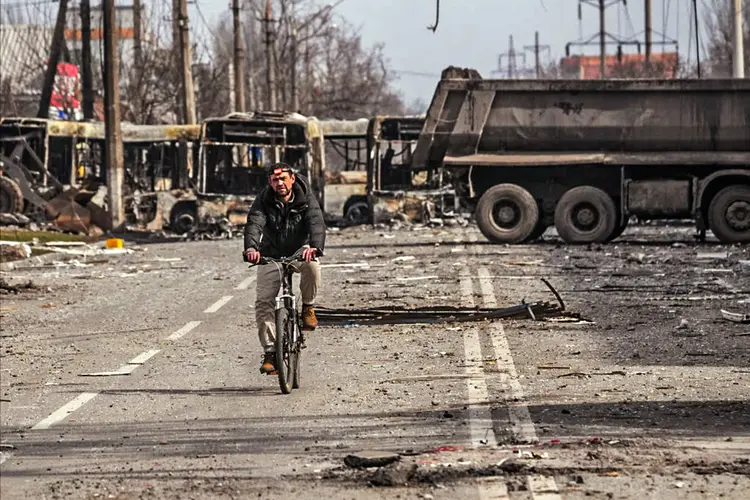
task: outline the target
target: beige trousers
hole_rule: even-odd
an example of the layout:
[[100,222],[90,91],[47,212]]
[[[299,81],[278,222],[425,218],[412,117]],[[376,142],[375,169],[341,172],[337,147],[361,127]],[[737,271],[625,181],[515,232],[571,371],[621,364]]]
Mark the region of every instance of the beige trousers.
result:
[[[280,267],[273,263],[257,266],[255,313],[259,339],[265,353],[275,352],[275,298],[279,294],[281,285],[281,272]],[[302,297],[302,304],[307,305],[314,305],[321,279],[320,263],[316,261],[302,262],[296,264],[296,269],[300,274],[300,290]]]

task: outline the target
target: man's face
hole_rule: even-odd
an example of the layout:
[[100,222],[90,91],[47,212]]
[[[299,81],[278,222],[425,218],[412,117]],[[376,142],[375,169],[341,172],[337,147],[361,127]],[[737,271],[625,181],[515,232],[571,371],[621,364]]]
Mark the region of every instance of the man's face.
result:
[[291,193],[292,187],[295,181],[295,175],[288,171],[283,171],[279,172],[274,172],[269,178],[269,183],[276,194],[280,197],[286,197]]

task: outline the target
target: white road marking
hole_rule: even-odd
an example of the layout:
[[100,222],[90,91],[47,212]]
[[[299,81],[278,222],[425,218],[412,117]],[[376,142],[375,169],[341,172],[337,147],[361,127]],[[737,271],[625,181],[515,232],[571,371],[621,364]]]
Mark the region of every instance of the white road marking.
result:
[[[510,398],[513,402],[508,404],[509,413],[514,432],[517,437],[527,442],[537,442],[538,438],[525,401],[525,396],[523,392],[502,323],[498,321],[489,326],[489,332],[496,358],[496,365],[499,372],[501,382],[509,388]],[[498,307],[488,269],[483,267],[478,270],[484,305],[488,307]]]
[[161,351],[157,349],[155,350],[150,350],[146,352],[142,353],[132,360],[128,361],[128,364],[133,365],[141,365]]
[[509,500],[510,498],[505,480],[501,477],[493,477],[489,478],[483,478],[478,481],[479,491],[479,500]]
[[[467,379],[470,446],[476,448],[485,445],[494,447],[498,445],[492,423],[489,395],[483,372],[483,360],[477,328],[466,328],[463,337],[465,353],[466,374],[471,377]],[[468,307],[474,307],[472,280],[467,271],[462,269],[461,278],[462,303]]]
[[96,397],[99,393],[82,393],[71,401],[42,420],[32,427],[32,430],[41,430],[50,428],[53,425],[65,419],[72,413]]
[[81,374],[81,376],[99,377],[112,376],[116,376],[127,375],[131,373],[141,365],[136,365],[126,364],[113,371],[98,372],[86,373]]
[[201,324],[201,321],[191,321],[178,330],[168,337],[167,336],[166,340],[175,340],[179,339],[194,329]]
[[233,296],[229,295],[228,296],[224,296],[218,300],[203,312],[206,313],[214,313],[216,312],[233,298]]
[[558,492],[559,490],[553,477],[543,476],[529,476],[527,479],[528,487],[534,500],[562,500],[562,498]]
[[235,288],[235,290],[246,290],[255,282],[256,278],[256,276],[250,276],[244,280],[238,285]]

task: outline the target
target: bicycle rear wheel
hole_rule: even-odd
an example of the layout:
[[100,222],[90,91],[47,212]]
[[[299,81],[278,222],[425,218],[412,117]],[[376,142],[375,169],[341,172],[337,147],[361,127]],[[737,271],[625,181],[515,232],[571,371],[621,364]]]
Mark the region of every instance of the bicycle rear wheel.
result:
[[283,394],[288,394],[292,391],[294,377],[295,379],[296,359],[295,347],[292,342],[294,323],[294,319],[287,308],[276,309],[276,337],[275,341],[276,353],[276,369],[278,376],[280,388]]
[[296,389],[300,387],[300,376],[301,354],[301,344],[300,337],[301,333],[300,320],[294,322],[294,327],[297,331],[295,337],[298,341],[293,344],[294,359],[294,363],[293,388]]

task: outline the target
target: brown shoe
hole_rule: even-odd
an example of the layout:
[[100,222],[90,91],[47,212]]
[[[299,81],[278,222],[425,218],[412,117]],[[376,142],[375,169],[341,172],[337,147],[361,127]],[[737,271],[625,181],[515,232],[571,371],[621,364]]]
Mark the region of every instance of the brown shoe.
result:
[[274,364],[275,362],[275,357],[276,357],[275,353],[264,353],[263,361],[260,370],[262,374],[271,374],[275,373],[276,369]]
[[307,331],[311,331],[316,329],[318,325],[313,306],[303,306],[302,312],[303,330]]

